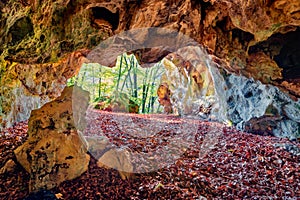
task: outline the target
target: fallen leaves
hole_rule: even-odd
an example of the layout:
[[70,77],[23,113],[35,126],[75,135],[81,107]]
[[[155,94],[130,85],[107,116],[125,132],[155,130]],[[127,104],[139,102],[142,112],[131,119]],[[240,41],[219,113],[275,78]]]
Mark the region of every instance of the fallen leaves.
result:
[[[300,147],[299,143],[280,138],[247,134],[228,127],[220,126],[213,130],[218,130],[217,139],[212,141],[214,145],[206,155],[200,155],[203,144],[205,137],[213,124],[208,122],[197,122],[199,126],[197,132],[193,137],[189,137],[189,146],[182,146],[182,155],[174,161],[155,171],[146,173],[137,174],[133,180],[122,180],[116,170],[97,167],[97,159],[91,159],[88,171],[76,179],[62,183],[59,187],[54,188],[53,191],[57,198],[70,199],[159,199],[201,199],[205,197],[209,199],[217,198],[226,199],[240,199],[244,198],[259,199],[269,198],[278,199],[284,198],[297,199],[300,195],[300,156],[297,152]],[[181,120],[169,118],[172,123],[159,134],[144,138],[134,137],[119,130],[115,123],[107,116],[101,115],[95,125],[100,126],[102,131],[111,143],[120,147],[125,147],[138,152],[150,152],[158,149],[168,144],[170,137],[174,137],[177,132],[172,133],[172,127],[176,128],[175,124]],[[21,199],[28,195],[27,187],[29,176],[24,170],[17,166],[13,172],[0,179],[0,199]],[[21,123],[12,128],[0,133],[0,162],[2,167],[8,159],[13,159],[13,149],[26,140],[27,123]],[[135,123],[159,119],[143,119],[133,118]],[[157,154],[153,154],[148,158],[150,163],[157,160]],[[99,134],[99,129],[90,126],[92,134]],[[159,162],[168,162],[168,156],[164,159]],[[146,165],[134,167],[148,167]]]
[[58,199],[64,199],[62,194],[61,193],[57,193],[56,195],[55,193],[55,197]]

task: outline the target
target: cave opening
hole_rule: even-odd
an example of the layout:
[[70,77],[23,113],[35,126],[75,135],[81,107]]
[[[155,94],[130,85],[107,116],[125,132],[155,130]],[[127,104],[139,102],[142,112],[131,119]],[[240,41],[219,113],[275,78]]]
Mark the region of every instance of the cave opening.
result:
[[160,83],[159,78],[163,72],[159,63],[149,67],[141,67],[135,55],[125,53],[117,57],[115,66],[111,67],[104,66],[98,63],[86,63],[82,65],[79,73],[75,76],[68,80],[68,86],[75,85],[89,92],[90,96],[90,100],[89,104],[91,108],[98,110],[123,113],[137,113],[144,114],[163,113],[163,107],[159,104],[157,91]]
[[[90,108],[113,112],[145,114],[162,114],[187,115],[196,116],[201,113],[209,114],[211,103],[206,96],[215,96],[215,90],[207,64],[199,62],[195,65],[186,60],[177,53],[174,52],[170,53],[159,60],[152,60],[146,57],[140,55],[136,55],[131,52],[122,54],[117,57],[115,66],[108,67],[95,62],[87,63],[83,64],[77,75],[68,80],[68,86],[76,85],[90,93]],[[141,62],[141,58],[148,63]],[[162,51],[163,56],[166,52]],[[204,107],[208,110],[203,109]]]
[[103,7],[93,7],[92,9],[91,7],[92,13],[92,24],[93,24],[98,27],[103,26],[107,26],[111,27],[112,30],[116,30],[118,28],[119,24],[119,12],[114,13]]

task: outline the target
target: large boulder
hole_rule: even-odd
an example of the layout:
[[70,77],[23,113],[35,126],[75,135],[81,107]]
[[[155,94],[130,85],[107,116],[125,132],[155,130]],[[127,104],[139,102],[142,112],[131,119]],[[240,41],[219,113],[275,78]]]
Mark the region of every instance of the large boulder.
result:
[[[14,152],[18,161],[30,174],[30,180],[29,191],[37,191],[43,189],[51,189],[64,181],[73,179],[79,176],[87,170],[90,158],[90,156],[85,152],[87,151],[86,146],[81,137],[79,132],[76,127],[76,122],[84,120],[77,117],[79,116],[73,115],[74,109],[79,109],[85,111],[88,105],[88,96],[87,92],[81,90],[76,87],[68,87],[63,90],[62,95],[55,100],[44,105],[42,108],[32,111],[29,121],[28,139],[23,145],[17,148]],[[72,95],[74,90],[76,90],[76,99],[72,100]],[[79,105],[81,106],[75,108],[72,104]],[[80,112],[79,110],[75,112]]]

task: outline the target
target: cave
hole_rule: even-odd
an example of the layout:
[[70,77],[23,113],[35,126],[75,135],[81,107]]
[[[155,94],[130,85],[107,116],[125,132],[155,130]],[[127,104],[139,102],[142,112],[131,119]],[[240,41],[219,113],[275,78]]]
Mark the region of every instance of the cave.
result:
[[119,22],[119,12],[114,13],[103,7],[93,7],[92,9],[91,7],[92,13],[91,19],[94,24],[96,23],[99,26],[104,25],[108,25],[112,27],[112,30],[116,30],[118,28]]
[[[121,0],[73,1],[5,0],[0,3],[0,199],[205,199],[296,199],[300,197],[299,182],[300,138],[300,47],[300,7],[299,0],[259,0],[255,1],[237,0]],[[184,35],[176,39],[180,32]]]

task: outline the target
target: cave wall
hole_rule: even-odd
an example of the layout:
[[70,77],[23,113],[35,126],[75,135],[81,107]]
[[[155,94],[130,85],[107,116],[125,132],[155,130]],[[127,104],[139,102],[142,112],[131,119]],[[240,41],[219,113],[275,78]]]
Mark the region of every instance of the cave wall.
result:
[[[27,0],[6,0],[0,2],[0,97],[0,127],[9,126],[14,122],[28,119],[30,111],[59,96],[66,83],[66,80],[77,73],[88,52],[108,37],[126,30],[145,27],[163,27],[176,30],[187,35],[206,47],[207,51],[228,71],[237,74],[251,77],[264,83],[275,85],[291,95],[296,99],[300,96],[299,66],[298,51],[297,47],[291,46],[299,34],[300,20],[300,0],[162,0],[113,0],[109,1],[103,0],[64,0],[49,1]],[[158,54],[142,57],[141,63],[162,56]]]

